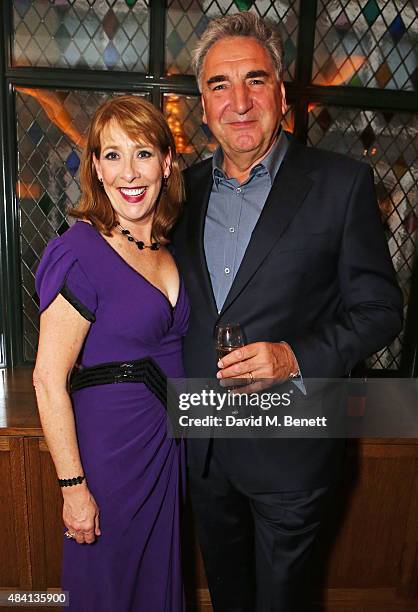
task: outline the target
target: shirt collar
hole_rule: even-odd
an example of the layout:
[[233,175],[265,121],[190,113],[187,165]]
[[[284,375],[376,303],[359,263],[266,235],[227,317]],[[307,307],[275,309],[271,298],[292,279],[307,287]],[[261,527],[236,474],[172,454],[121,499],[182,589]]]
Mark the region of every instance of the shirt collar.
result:
[[281,128],[276,142],[265,158],[259,163],[268,171],[270,178],[272,184],[280,167],[288,149],[289,145],[289,141],[284,130]]
[[[288,149],[289,143],[288,138],[284,130],[280,129],[276,142],[263,160],[253,167],[250,173],[250,177],[262,172],[267,171],[269,175],[271,183],[272,184]],[[227,179],[227,178],[222,168],[223,162],[223,153],[219,144],[214,153],[212,160],[212,170],[213,180],[217,188],[220,179]]]
[[214,154],[212,158],[212,169],[213,181],[217,188],[219,182],[222,178],[226,178],[224,171],[222,170],[223,160],[223,153],[219,144],[215,150]]

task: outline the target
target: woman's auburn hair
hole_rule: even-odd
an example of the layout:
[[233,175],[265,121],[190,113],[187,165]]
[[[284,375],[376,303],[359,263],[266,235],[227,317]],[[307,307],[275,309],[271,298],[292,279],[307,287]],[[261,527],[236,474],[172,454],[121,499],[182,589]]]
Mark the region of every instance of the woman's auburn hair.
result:
[[133,140],[155,147],[163,158],[170,153],[172,157],[170,174],[167,180],[166,187],[161,189],[158,199],[152,227],[152,239],[166,245],[169,241],[168,236],[179,215],[184,197],[184,186],[176,152],[174,138],[162,113],[149,102],[139,96],[123,95],[110,99],[99,106],[92,119],[89,129],[86,146],[83,152],[80,167],[80,175],[81,197],[77,205],[69,210],[69,215],[76,218],[88,219],[102,234],[109,235],[118,222],[117,216],[103,187],[98,178],[93,161],[93,153],[99,160],[101,152],[101,142],[100,137],[103,130],[110,122],[115,122]]

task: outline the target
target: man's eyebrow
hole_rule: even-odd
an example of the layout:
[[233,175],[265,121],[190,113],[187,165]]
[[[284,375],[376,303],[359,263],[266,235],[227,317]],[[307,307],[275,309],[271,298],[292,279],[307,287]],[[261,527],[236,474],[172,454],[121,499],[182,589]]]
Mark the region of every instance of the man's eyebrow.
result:
[[217,83],[227,81],[229,81],[229,78],[227,76],[223,75],[214,75],[207,80],[207,85],[214,84],[212,83]]
[[[270,73],[261,69],[257,70],[249,71],[244,78],[251,79],[255,78],[262,77],[266,78],[270,76]],[[224,75],[214,75],[207,80],[207,85],[228,81],[230,80],[228,76]]]
[[248,72],[246,76],[246,78],[269,77],[270,75],[271,74],[264,70],[259,69],[261,70],[256,70]]

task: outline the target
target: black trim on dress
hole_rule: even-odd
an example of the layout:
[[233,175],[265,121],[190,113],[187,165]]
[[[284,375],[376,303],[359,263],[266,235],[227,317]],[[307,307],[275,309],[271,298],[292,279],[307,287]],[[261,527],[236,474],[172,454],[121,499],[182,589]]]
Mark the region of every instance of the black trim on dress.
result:
[[83,304],[79,300],[69,289],[65,283],[60,292],[61,295],[88,321],[93,323],[96,319],[95,315]]

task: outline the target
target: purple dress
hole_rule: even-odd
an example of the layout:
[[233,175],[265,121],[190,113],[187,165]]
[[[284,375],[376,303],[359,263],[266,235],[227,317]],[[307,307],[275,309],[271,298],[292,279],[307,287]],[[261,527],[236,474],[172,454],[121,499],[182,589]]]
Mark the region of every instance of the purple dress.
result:
[[[166,409],[143,383],[130,382],[89,387],[74,392],[72,396],[81,458],[88,485],[99,507],[102,534],[92,546],[64,538],[62,587],[70,593],[70,610],[80,612],[182,612],[184,608],[180,552],[180,521],[183,475],[183,446],[166,435]],[[35,278],[42,313],[60,292],[91,324],[78,361],[84,367],[115,361],[127,361],[148,357],[152,357],[168,377],[184,377],[182,361],[182,338],[187,328],[189,306],[183,282],[174,309],[163,293],[132,268],[105,240],[93,226],[79,220],[60,237],[50,241],[44,253]]]

